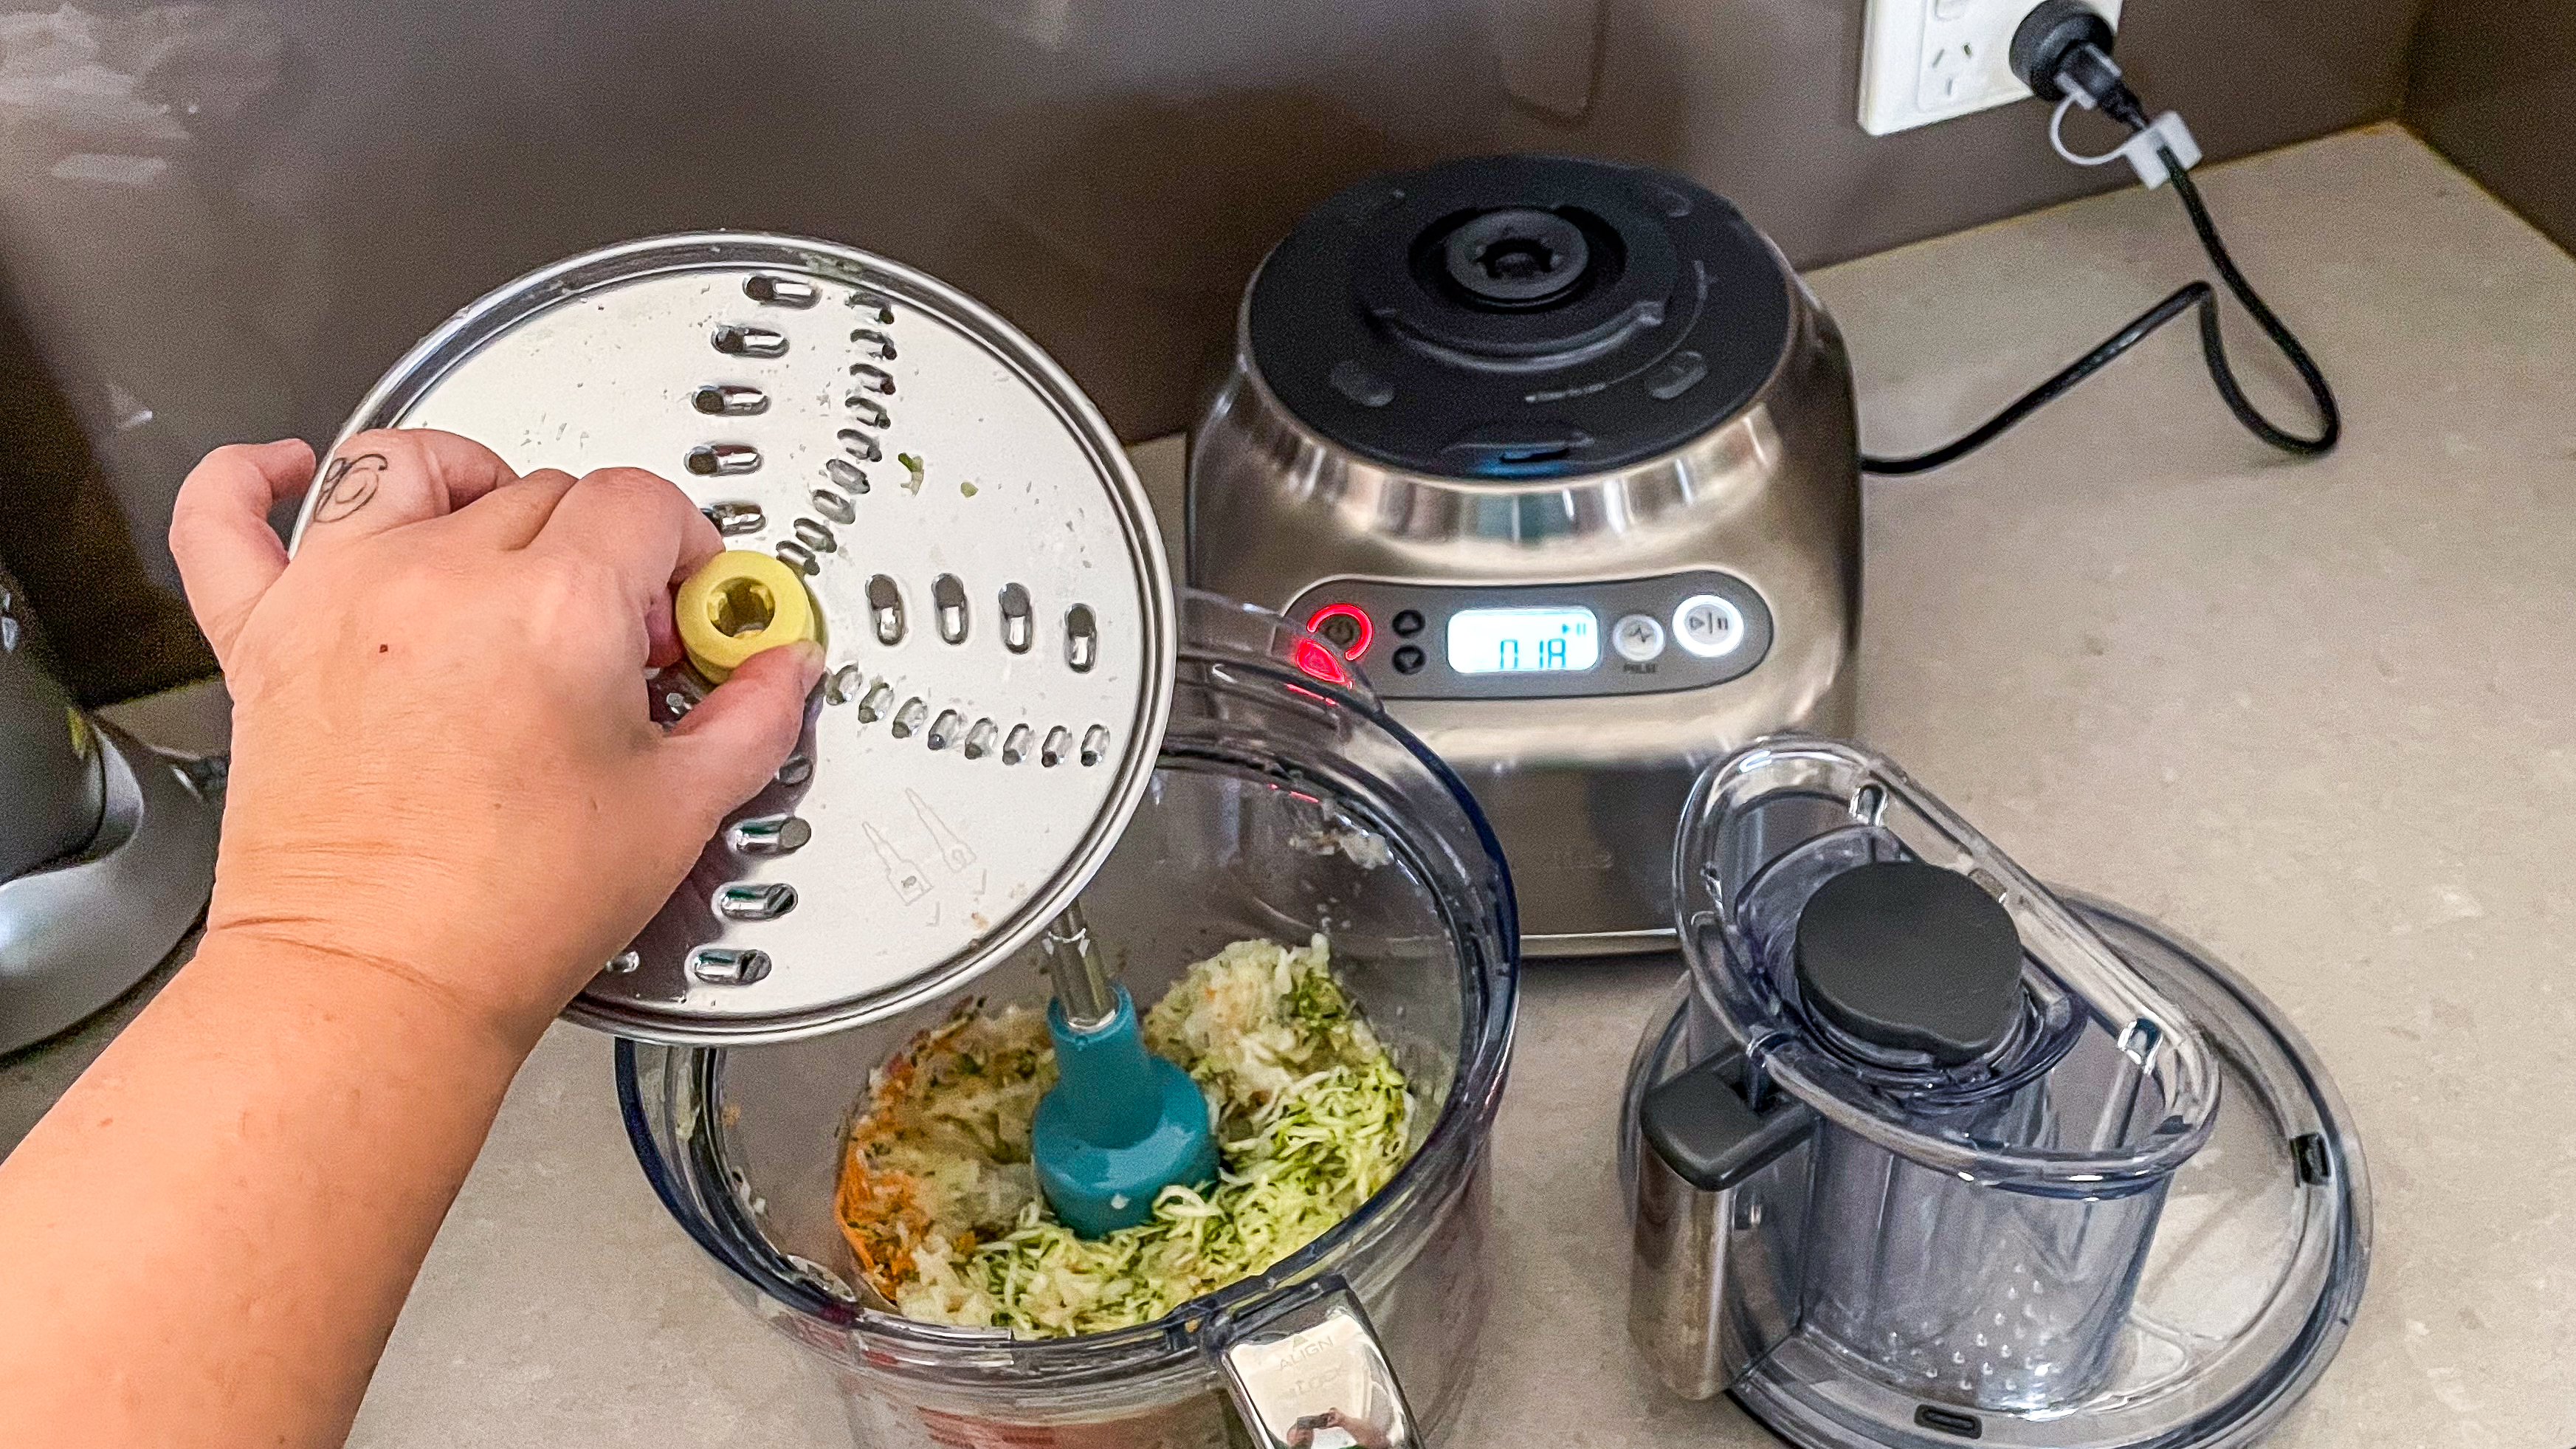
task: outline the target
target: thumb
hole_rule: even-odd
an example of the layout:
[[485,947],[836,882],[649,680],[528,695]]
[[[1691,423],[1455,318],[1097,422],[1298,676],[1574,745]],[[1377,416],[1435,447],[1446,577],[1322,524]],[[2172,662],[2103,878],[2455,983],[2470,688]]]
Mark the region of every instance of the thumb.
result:
[[229,445],[210,452],[186,477],[174,502],[169,543],[194,614],[219,660],[229,664],[232,643],[251,611],[288,565],[285,546],[266,520],[269,509],[302,489],[315,468],[311,449],[299,440],[288,439],[261,445]]
[[825,656],[818,645],[800,641],[751,656],[686,716],[663,741],[665,779],[684,804],[704,815],[709,832],[722,815],[751,797],[770,780],[793,749],[802,732],[806,700],[822,672]]

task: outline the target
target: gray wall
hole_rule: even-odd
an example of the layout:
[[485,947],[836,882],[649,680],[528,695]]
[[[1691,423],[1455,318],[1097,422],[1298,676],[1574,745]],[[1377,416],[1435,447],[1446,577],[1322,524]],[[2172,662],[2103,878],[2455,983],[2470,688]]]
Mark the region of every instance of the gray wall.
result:
[[[1886,140],[1866,137],[1853,122],[1861,0],[618,0],[390,3],[319,0],[181,7],[42,0],[0,18],[0,274],[84,425],[155,574],[170,491],[196,454],[229,438],[329,434],[369,381],[442,315],[518,271],[598,242],[690,226],[764,226],[837,238],[917,263],[973,290],[1038,336],[1133,438],[1184,426],[1247,270],[1304,207],[1361,174],[1461,153],[1534,148],[1661,162],[1731,195],[1803,265],[1831,261],[2021,211],[2119,181],[2054,159],[2035,102]],[[2132,0],[2121,50],[2153,101],[2184,110],[2215,155],[2240,154],[2392,114],[2399,101],[2416,0]]]
[[2564,246],[2576,248],[2576,7],[2567,0],[2429,0],[2416,37],[2404,117],[2424,137]]

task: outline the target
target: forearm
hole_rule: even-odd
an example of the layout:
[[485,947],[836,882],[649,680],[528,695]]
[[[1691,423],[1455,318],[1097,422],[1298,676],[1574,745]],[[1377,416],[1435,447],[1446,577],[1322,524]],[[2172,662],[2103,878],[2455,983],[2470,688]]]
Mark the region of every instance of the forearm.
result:
[[341,1441],[408,1287],[533,1037],[486,1022],[397,967],[218,931],[0,1167],[0,1417],[27,1446],[336,1445]]
[[[753,657],[667,731],[647,716],[642,680],[679,659],[671,589],[721,550],[716,529],[679,488],[637,470],[520,475],[478,443],[434,430],[398,429],[350,438],[325,472],[292,561],[265,517],[314,478],[313,455],[298,442],[216,450],[190,477],[174,507],[171,546],[233,697],[233,765],[206,945],[0,1166],[0,1439],[11,1449],[333,1445],[342,1441],[401,1302],[519,1064],[555,1011],[665,900],[724,816],[769,781],[798,738],[824,655],[810,644]],[[549,842],[545,869],[528,868],[525,840]]]

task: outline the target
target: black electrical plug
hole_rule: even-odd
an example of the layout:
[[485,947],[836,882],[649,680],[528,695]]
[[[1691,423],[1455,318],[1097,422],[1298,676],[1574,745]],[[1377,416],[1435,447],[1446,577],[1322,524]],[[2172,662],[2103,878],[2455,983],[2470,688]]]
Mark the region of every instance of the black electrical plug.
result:
[[2110,55],[2117,35],[2108,20],[2081,0],[2044,0],[2018,25],[2007,54],[2010,68],[2041,100],[2060,101],[2070,97],[2087,109],[2098,109],[2135,131],[2149,125],[2142,103],[2122,78],[2122,72]]
[[[2200,160],[2200,149],[2178,114],[2169,111],[2153,121],[2109,54],[2116,35],[2106,18],[2082,0],[2042,0],[2020,23],[2008,49],[2009,68],[2039,97],[2058,105],[2050,124],[2051,141],[2068,160],[2093,166],[2125,158],[2150,188],[2171,184],[2222,282],[2300,376],[2315,404],[2320,426],[2312,437],[2293,433],[2268,420],[2247,397],[2225,354],[2216,288],[2206,281],[2189,282],[2088,354],[2016,400],[1976,429],[1939,448],[1906,457],[1861,456],[1863,471],[1882,475],[1914,474],[1937,468],[1973,452],[2110,364],[2166,323],[2190,311],[2198,314],[2204,358],[2224,405],[2247,430],[2269,445],[2299,456],[2318,456],[2336,448],[2342,429],[2340,409],[2325,376],[2288,327],[2261,298],[2230,256],[2188,170]],[[2100,111],[2136,134],[2114,151],[2083,157],[2067,149],[2058,131],[2067,111],[2079,106]]]

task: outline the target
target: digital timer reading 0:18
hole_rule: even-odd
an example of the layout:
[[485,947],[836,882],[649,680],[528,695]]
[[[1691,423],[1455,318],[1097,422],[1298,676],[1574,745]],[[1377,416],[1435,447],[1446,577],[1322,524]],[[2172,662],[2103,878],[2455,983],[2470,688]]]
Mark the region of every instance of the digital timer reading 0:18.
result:
[[1578,607],[1524,607],[1459,611],[1450,617],[1445,635],[1449,667],[1458,674],[1569,672],[1593,669],[1599,661],[1600,647],[1596,618],[1590,610]]

